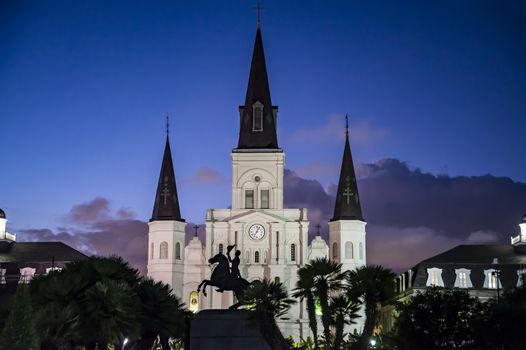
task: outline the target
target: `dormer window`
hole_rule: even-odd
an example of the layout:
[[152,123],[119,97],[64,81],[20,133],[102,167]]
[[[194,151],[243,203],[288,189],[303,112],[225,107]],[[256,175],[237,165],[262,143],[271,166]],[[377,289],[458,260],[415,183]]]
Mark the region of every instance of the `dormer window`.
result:
[[459,269],[455,269],[456,277],[454,287],[461,288],[472,288],[473,286],[471,281],[470,276],[471,271],[469,269],[461,268]]
[[442,269],[438,268],[428,268],[427,271],[428,276],[426,284],[426,286],[433,286],[444,287],[444,283],[442,277]]
[[263,104],[258,101],[257,102],[253,104],[253,131],[258,132],[263,131]]

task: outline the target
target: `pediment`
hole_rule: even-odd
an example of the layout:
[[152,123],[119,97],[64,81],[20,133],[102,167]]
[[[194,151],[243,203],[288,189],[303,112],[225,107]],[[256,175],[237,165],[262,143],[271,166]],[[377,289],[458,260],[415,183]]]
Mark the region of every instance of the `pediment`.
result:
[[242,213],[226,218],[220,221],[226,222],[235,221],[254,221],[258,220],[263,221],[267,221],[271,220],[274,221],[285,222],[286,218],[282,216],[263,210],[249,210]]

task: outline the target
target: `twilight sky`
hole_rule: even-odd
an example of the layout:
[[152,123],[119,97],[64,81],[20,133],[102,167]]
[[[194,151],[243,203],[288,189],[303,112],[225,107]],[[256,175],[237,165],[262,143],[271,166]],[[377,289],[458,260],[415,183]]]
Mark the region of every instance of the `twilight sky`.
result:
[[[330,1],[264,1],[262,29],[273,102],[279,106],[278,123],[279,141],[286,153],[286,205],[311,207],[312,221],[324,223],[330,216],[343,146],[343,114],[351,114],[351,142],[368,229],[369,261],[400,269],[457,244],[501,241],[507,243],[526,207],[526,4],[521,1]],[[182,214],[188,222],[202,223],[206,208],[230,205],[230,149],[237,144],[238,107],[244,100],[256,24],[253,1],[90,1],[5,1],[0,2],[0,124],[2,151],[0,170],[0,206],[8,213],[8,227],[22,240],[61,239],[89,252],[122,254],[139,267],[146,258],[146,222],[151,214],[164,143],[164,119],[167,112],[171,117],[171,141]]]

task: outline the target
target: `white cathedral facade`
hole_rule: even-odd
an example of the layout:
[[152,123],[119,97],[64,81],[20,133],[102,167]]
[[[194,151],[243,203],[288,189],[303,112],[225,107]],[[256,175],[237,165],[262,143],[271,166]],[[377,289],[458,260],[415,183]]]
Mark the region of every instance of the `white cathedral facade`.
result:
[[[291,292],[296,286],[298,269],[313,259],[320,257],[328,257],[342,264],[344,270],[350,270],[366,264],[366,223],[363,219],[347,132],[333,219],[329,223],[329,243],[317,235],[310,243],[308,238],[309,226],[308,212],[306,208],[283,208],[283,183],[285,152],[278,146],[276,129],[278,108],[272,105],[262,41],[261,31],[257,28],[245,104],[239,107],[240,125],[238,146],[231,151],[232,171],[232,203],[230,209],[208,209],[205,216],[206,238],[204,243],[196,236],[185,246],[185,222],[181,216],[169,142],[167,137],[152,217],[149,223],[148,244],[148,276],[170,285],[177,296],[194,312],[206,309],[226,309],[234,303],[233,293],[228,291],[219,294],[212,286],[207,297],[197,291],[198,285],[205,279],[209,279],[213,268],[207,261],[218,253],[226,253],[226,246],[235,244],[241,252],[239,269],[242,277],[249,281],[265,278],[282,282]],[[305,338],[310,335],[305,303],[298,302],[290,310],[285,320],[277,320],[284,335]]]

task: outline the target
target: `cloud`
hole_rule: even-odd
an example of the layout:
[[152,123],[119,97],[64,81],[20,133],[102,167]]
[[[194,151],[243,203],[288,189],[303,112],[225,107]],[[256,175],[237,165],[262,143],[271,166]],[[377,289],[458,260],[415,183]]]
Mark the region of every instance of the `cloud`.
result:
[[[409,268],[420,261],[460,244],[487,243],[499,242],[509,245],[509,237],[517,233],[517,226],[522,214],[526,211],[526,184],[503,177],[495,177],[490,175],[469,177],[461,176],[453,177],[432,175],[417,169],[411,169],[408,164],[395,159],[386,159],[371,163],[357,165],[358,183],[363,211],[367,223],[367,245],[368,263],[381,264],[399,271]],[[108,199],[98,197],[91,201],[73,206],[66,217],[67,227],[22,230],[18,236],[21,241],[62,241],[88,254],[121,255],[144,274],[147,260],[147,223],[136,219],[130,210],[121,208],[112,213]],[[324,238],[328,238],[327,222],[333,215],[336,187],[331,185],[326,191],[319,181],[306,178],[291,170],[284,170],[284,205],[288,208],[309,208],[310,238],[316,234],[316,225],[321,224],[320,231]],[[194,237],[193,222],[186,225],[186,242]],[[198,225],[198,235],[204,244],[205,225]]]
[[368,264],[380,265],[388,267],[398,272],[403,271],[421,261],[461,244],[466,243],[463,239],[445,236],[430,228],[426,227],[408,227],[402,228],[373,225],[367,225],[367,260]]
[[196,173],[186,180],[186,182],[192,185],[212,184],[216,184],[221,183],[225,180],[223,176],[217,171],[207,167],[202,167],[197,169]]
[[294,171],[300,176],[305,177],[313,177],[330,175],[334,175],[338,173],[339,169],[339,165],[335,163],[331,164],[318,162],[309,163],[296,168]]
[[[148,243],[148,228],[147,223],[136,219],[134,213],[125,208],[119,208],[113,215],[110,209],[110,201],[99,197],[89,202],[73,206],[64,221],[74,225],[66,227],[59,227],[54,230],[48,229],[31,229],[21,230],[17,238],[21,241],[60,241],[71,246],[88,255],[99,255],[104,256],[119,255],[140,271],[141,274],[146,274]],[[187,223],[186,228],[186,242],[193,238],[195,230],[193,223]],[[205,236],[205,225],[198,225],[198,235],[204,243]]]
[[[296,143],[322,143],[331,142],[335,140],[340,141],[344,139],[345,135],[345,118],[341,115],[331,115],[326,119],[326,123],[320,126],[313,128],[302,128],[293,133],[290,137],[290,141]],[[355,122],[352,118],[349,126],[350,137],[353,143],[357,143],[361,145],[367,145],[384,137],[387,132],[385,129],[379,129],[372,126],[368,120],[362,120]]]
[[[466,177],[438,176],[423,172],[419,169],[410,169],[407,163],[394,159],[386,159],[371,163],[357,165],[359,192],[367,225],[368,249],[368,262],[379,263],[398,270],[408,268],[423,259],[460,244],[487,243],[509,243],[509,237],[517,233],[517,225],[522,213],[526,212],[526,184],[503,177],[495,177],[490,175]],[[303,178],[293,171],[287,170],[284,177],[284,199],[286,207],[309,207],[310,229],[312,235],[318,222],[322,225],[322,237],[327,238],[327,222],[332,216],[335,201],[336,185],[331,185],[326,192],[318,181]]]
[[63,221],[71,225],[67,227],[60,227],[54,230],[48,229],[31,229],[21,230],[17,238],[22,241],[61,241],[89,255],[118,255],[124,258],[142,273],[146,272],[148,228],[145,222],[135,219],[132,212],[124,208],[118,209],[114,215],[110,210],[109,199],[98,197],[91,201],[73,206]]
[[105,220],[109,218],[109,202],[106,198],[97,197],[89,202],[76,205],[72,207],[66,219],[71,222],[81,224],[88,223],[99,220]]
[[496,232],[490,231],[478,230],[480,231],[472,232],[467,238],[467,243],[472,244],[494,243],[498,241],[498,236]]

